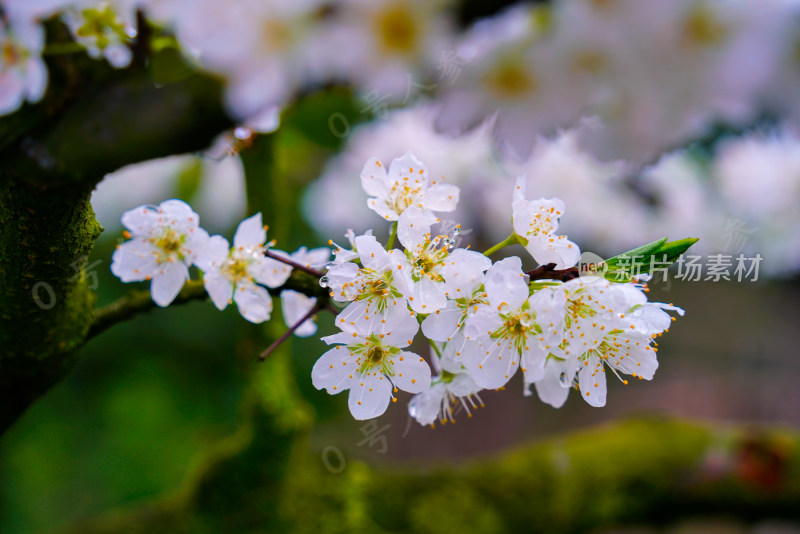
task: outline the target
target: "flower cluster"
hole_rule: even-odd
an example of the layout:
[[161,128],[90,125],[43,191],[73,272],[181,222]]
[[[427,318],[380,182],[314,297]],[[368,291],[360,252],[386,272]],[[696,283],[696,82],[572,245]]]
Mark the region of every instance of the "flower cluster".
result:
[[764,115],[787,115],[795,121],[800,114],[795,96],[799,80],[797,1],[729,2],[718,0],[604,0],[561,0],[542,5],[520,2],[459,32],[455,7],[450,0],[306,0],[302,1],[198,0],[22,0],[5,3],[0,18],[0,114],[13,112],[25,101],[39,101],[48,81],[42,56],[44,44],[42,21],[58,13],[75,39],[93,58],[104,58],[114,67],[126,67],[132,59],[131,42],[137,35],[135,11],[143,12],[160,42],[167,36],[191,62],[226,79],[226,105],[232,116],[257,130],[273,128],[276,112],[306,88],[342,82],[355,88],[370,111],[381,117],[389,105],[407,104],[421,92],[435,94],[438,131],[460,134],[486,123],[501,149],[524,160],[530,154],[537,138],[568,127],[579,127],[581,144],[603,159],[651,162],[663,151],[705,135],[718,123],[744,127]]
[[[370,230],[360,235],[347,231],[347,248],[330,242],[333,248],[299,249],[291,254],[272,249],[259,213],[239,223],[231,245],[222,235],[209,236],[199,225],[199,216],[184,202],[170,199],[157,206],[142,206],[122,214],[128,240],[115,250],[111,270],[125,282],[150,280],[152,299],[161,307],[173,302],[190,276],[190,267],[200,268],[206,293],[219,310],[234,301],[243,317],[256,324],[269,319],[273,308],[268,289],[281,288],[282,312],[292,334],[311,335],[317,330],[310,315],[324,307],[337,313],[334,323],[340,332],[321,338],[331,347],[314,365],[311,376],[314,386],[334,395],[349,389],[349,408],[355,419],[370,419],[383,414],[399,390],[415,394],[409,405],[410,414],[421,424],[452,421],[459,403],[471,416],[471,409],[483,404],[479,391],[504,387],[520,369],[527,392],[532,384],[542,401],[559,408],[573,388],[593,407],[606,403],[606,373],[650,380],[657,367],[655,338],[665,332],[673,319],[667,312],[684,313],[672,305],[649,302],[639,281],[621,282],[598,276],[578,276],[579,246],[557,231],[566,206],[557,198],[528,199],[525,175],[520,176],[511,195],[512,235],[483,254],[461,246],[460,225],[448,232],[435,233],[441,222],[436,213],[456,210],[460,190],[436,177],[410,152],[386,164],[372,157],[361,172],[361,184],[368,197],[366,205],[391,225],[390,238],[383,245]],[[328,293],[327,302],[283,287],[295,267],[315,275]],[[521,257],[510,256],[493,263],[489,256],[506,245],[521,243],[539,266],[526,274]],[[420,332],[430,346],[430,361],[413,346]],[[540,276],[546,272],[565,276]]]
[[[402,248],[392,248],[393,239],[384,247],[370,232],[357,236],[349,232],[350,249],[336,246],[336,260],[320,282],[330,290],[330,298],[344,306],[334,322],[342,332],[322,339],[333,347],[318,360],[312,371],[313,385],[334,395],[348,389],[350,410],[357,420],[381,416],[399,389],[416,394],[409,404],[410,414],[423,425],[453,420],[453,406],[458,402],[469,412],[480,403],[479,390],[502,388],[520,368],[526,385],[533,384],[542,401],[559,408],[572,388],[579,389],[583,398],[594,407],[606,404],[606,371],[651,380],[657,366],[654,338],[667,330],[672,319],[665,310],[683,311],[661,303],[648,303],[642,287],[636,283],[615,283],[596,276],[568,280],[533,281],[523,270],[521,258],[512,256],[493,263],[488,256],[459,246],[458,226],[452,235],[435,234],[432,229],[439,220],[433,212],[454,210],[459,190],[431,178],[426,167],[410,153],[392,161],[388,168],[375,158],[367,162],[361,176],[369,207],[392,224]],[[560,199],[526,199],[525,176],[521,176],[512,195],[512,241],[521,243],[540,265],[561,269],[573,268],[581,257],[578,246],[556,232],[565,208]],[[437,376],[421,355],[407,350],[420,330],[432,347],[431,361]]]
[[[159,306],[167,306],[173,302],[190,277],[190,267],[195,266],[203,272],[203,284],[214,305],[221,311],[234,301],[241,315],[250,322],[260,323],[270,319],[273,306],[271,297],[266,288],[279,288],[287,281],[295,264],[312,268],[326,263],[330,255],[328,247],[309,250],[302,248],[291,254],[278,250],[270,250],[271,258],[266,255],[272,244],[267,242],[267,228],[263,226],[260,212],[240,222],[234,236],[232,248],[224,237],[217,235],[211,236],[199,226],[199,216],[185,202],[173,199],[162,202],[159,206],[140,206],[122,214],[122,224],[126,228],[125,235],[129,240],[119,245],[112,256],[111,271],[124,282],[150,281],[152,299]],[[300,318],[316,306],[316,300],[286,288],[281,294],[284,317],[288,324]],[[315,324],[302,324],[294,333],[301,336],[312,335],[316,330]]]
[[327,235],[345,226],[363,230],[374,223],[374,215],[361,199],[360,182],[352,178],[371,154],[385,155],[411,149],[424,161],[438,161],[437,169],[464,192],[456,213],[447,214],[447,219],[457,219],[466,228],[479,228],[488,239],[499,240],[507,235],[508,195],[518,175],[527,174],[527,184],[541,195],[560,198],[569,208],[569,217],[561,220],[561,228],[574,242],[590,243],[596,253],[632,249],[656,235],[683,234],[701,238],[691,250],[696,254],[761,254],[765,259],[759,272],[768,277],[786,277],[800,272],[800,248],[796,229],[800,223],[800,210],[794,209],[800,200],[800,130],[787,123],[764,125],[751,131],[728,134],[700,150],[696,145],[667,153],[650,165],[638,168],[625,162],[603,163],[581,147],[576,130],[564,132],[554,140],[540,139],[531,157],[519,163],[492,151],[492,136],[486,127],[456,138],[434,132],[431,106],[425,105],[391,112],[385,119],[355,126],[341,154],[329,160],[323,173],[306,191],[307,213],[315,229]]

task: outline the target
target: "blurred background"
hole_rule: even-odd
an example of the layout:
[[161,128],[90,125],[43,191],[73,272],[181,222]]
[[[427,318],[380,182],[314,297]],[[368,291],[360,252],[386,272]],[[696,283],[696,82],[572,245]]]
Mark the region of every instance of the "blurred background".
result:
[[[650,300],[673,303],[687,311],[659,341],[659,369],[653,382],[609,382],[608,405],[597,410],[573,396],[557,411],[524,394],[520,380],[481,396],[486,406],[436,429],[419,426],[406,412],[407,394],[374,422],[353,421],[343,396],[332,397],[311,385],[310,370],[325,348],[317,337],[289,340],[264,372],[253,358],[285,329],[277,303],[270,324],[247,325],[232,306],[220,313],[207,301],[160,309],[118,325],[88,343],[74,372],[32,407],[0,441],[0,531],[4,533],[75,532],[262,532],[273,517],[252,512],[275,500],[296,531],[452,532],[515,532],[529,529],[556,532],[719,532],[800,533],[800,310],[800,138],[795,121],[800,64],[797,8],[793,2],[682,2],[683,16],[665,2],[565,2],[504,5],[475,1],[429,9],[447,23],[435,34],[459,41],[429,47],[436,51],[459,50],[458,73],[443,64],[444,52],[415,65],[420,84],[439,85],[401,98],[384,71],[353,74],[345,64],[351,84],[288,81],[305,89],[271,111],[268,127],[248,126],[246,119],[264,107],[227,105],[244,126],[222,134],[208,151],[134,164],[104,178],[91,200],[104,231],[85,267],[102,307],[130,291],[109,273],[110,256],[122,237],[119,214],[135,206],[179,197],[192,205],[207,231],[231,237],[240,219],[258,210],[283,251],[343,241],[346,228],[387,236],[389,227],[369,210],[358,177],[365,160],[375,155],[385,162],[412,150],[432,173],[462,188],[460,207],[446,219],[462,223],[464,242],[481,251],[509,233],[512,183],[525,172],[530,195],[562,198],[568,207],[560,228],[584,249],[608,257],[659,238],[700,237],[692,251],[705,267],[696,281],[674,266],[668,280],[651,282]],[[501,64],[512,50],[542,68],[579,45],[596,47],[621,61],[596,80],[568,77],[555,67],[539,83],[556,85],[547,96],[500,103],[464,96],[484,70]],[[265,491],[258,477],[282,456],[248,445],[240,467],[236,443],[280,442],[288,434],[296,437],[284,449],[292,480]],[[715,280],[706,267],[713,256],[760,258],[759,270],[742,279]],[[244,102],[239,76],[216,57],[185,46],[195,66],[225,77],[231,101]],[[196,20],[184,27],[170,2],[152,2],[150,8],[193,46],[211,34]],[[254,197],[246,166],[268,166],[267,204]],[[253,414],[254,403],[280,422],[264,431]],[[541,517],[541,523],[523,523],[497,502]],[[334,332],[331,314],[319,314],[320,336]],[[587,77],[606,59],[581,56]],[[397,503],[415,503],[396,522],[390,512]],[[636,58],[630,50],[646,36],[655,41]],[[516,91],[523,82],[502,77],[505,89]],[[522,114],[533,135],[508,119]],[[686,23],[677,38],[669,32],[676,19]],[[204,499],[208,479],[219,493]],[[241,514],[222,521],[241,503]],[[685,47],[706,44],[702,54]],[[521,246],[507,251],[527,258]],[[425,494],[425,480],[438,489]]]

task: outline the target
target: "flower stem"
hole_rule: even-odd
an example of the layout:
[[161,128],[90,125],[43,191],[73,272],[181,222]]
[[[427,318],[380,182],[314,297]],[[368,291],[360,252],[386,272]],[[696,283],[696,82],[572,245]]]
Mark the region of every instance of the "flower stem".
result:
[[438,357],[441,359],[442,357],[441,351],[434,341],[430,339],[428,339],[429,343],[434,350]]
[[289,265],[294,268],[300,270],[309,274],[317,278],[321,278],[324,273],[315,269],[309,267],[296,262],[287,257],[282,256],[274,253],[269,250],[264,251],[265,256]]
[[391,249],[394,245],[395,240],[397,235],[398,223],[396,220],[392,224],[389,237],[386,246],[386,250]]
[[489,256],[499,250],[507,246],[519,243],[518,242],[516,234],[512,232],[506,239],[500,242],[488,249],[483,253],[485,256]]
[[294,324],[259,355],[259,360],[261,361],[265,360],[268,356],[284,342],[303,324],[309,319],[323,308],[323,307],[316,303],[305,315]]

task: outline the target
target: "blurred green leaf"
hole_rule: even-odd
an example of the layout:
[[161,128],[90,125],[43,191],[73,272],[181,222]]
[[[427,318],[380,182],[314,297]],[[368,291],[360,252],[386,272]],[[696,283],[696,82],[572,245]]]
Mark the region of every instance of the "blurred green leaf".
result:
[[666,237],[631,250],[606,260],[607,270],[604,277],[608,280],[615,282],[631,282],[633,275],[648,274],[655,268],[664,268],[673,263],[696,242],[698,238],[687,238],[669,242]]
[[164,85],[174,83],[190,77],[195,73],[185,61],[178,49],[171,47],[166,47],[153,54],[149,61],[149,66],[150,76],[153,82],[158,85]]
[[370,118],[360,111],[353,94],[350,90],[342,88],[334,88],[326,90],[318,91],[299,100],[297,104],[286,110],[281,121],[286,125],[294,128],[316,144],[329,149],[335,150],[342,145],[356,124]]

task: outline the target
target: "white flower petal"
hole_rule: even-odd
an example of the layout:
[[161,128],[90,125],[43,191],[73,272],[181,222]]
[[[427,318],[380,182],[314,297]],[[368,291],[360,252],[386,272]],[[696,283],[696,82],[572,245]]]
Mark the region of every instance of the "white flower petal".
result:
[[390,221],[397,221],[400,215],[391,207],[387,204],[386,200],[379,198],[370,198],[366,200],[368,208],[374,211],[385,220]]
[[163,307],[167,306],[173,301],[189,278],[189,274],[188,269],[184,263],[175,261],[162,264],[152,277],[151,286],[151,295],[154,302],[159,306]]
[[189,230],[187,241],[181,249],[181,253],[184,255],[185,261],[188,265],[196,264],[199,252],[205,249],[210,239],[209,235],[204,229],[197,227]]
[[153,208],[146,206],[141,206],[124,212],[121,217],[121,224],[135,236],[149,236],[153,229],[159,225],[159,213]]
[[436,216],[429,210],[422,210],[415,206],[410,206],[399,216],[398,223],[397,236],[399,241],[405,248],[413,253],[425,242],[426,238],[430,233],[430,228],[437,220]]
[[385,167],[378,159],[373,157],[365,165],[360,176],[362,186],[364,190],[369,196],[382,198],[386,197],[388,193],[386,187],[387,173]]
[[507,383],[519,367],[519,354],[511,342],[507,340],[500,340],[486,339],[476,344],[467,343],[464,348],[465,350],[463,364],[468,369],[476,384],[484,388],[493,389],[501,387]]
[[425,190],[423,203],[425,208],[429,210],[446,212],[455,211],[459,200],[460,191],[457,186],[448,184],[436,184]]
[[[294,325],[316,305],[317,299],[292,290],[283,290],[280,295],[282,308],[282,314],[288,328]],[[304,321],[299,327],[295,329],[294,334],[299,337],[307,337],[312,335],[317,331],[317,326],[312,317]]]
[[431,313],[422,323],[421,327],[424,335],[429,339],[434,341],[445,342],[451,340],[458,330],[458,326],[464,313],[458,306],[455,301],[449,300],[444,308]]
[[445,386],[441,383],[435,385],[424,391],[414,396],[409,402],[408,408],[410,416],[416,420],[420,425],[432,425],[437,419],[440,412],[445,391]]
[[525,382],[530,384],[539,380],[544,376],[544,368],[546,359],[548,352],[541,348],[535,340],[529,340],[528,342],[530,345],[528,350],[524,351],[522,355],[521,366],[523,370]]
[[[275,288],[284,284],[291,275],[293,268],[286,263],[270,258],[264,257],[260,257],[248,267],[248,271],[257,282],[271,288]],[[283,251],[273,249],[272,252],[277,255],[289,258],[289,255]]]
[[150,243],[143,239],[139,238],[136,238],[121,244],[117,247],[112,255],[112,260],[111,269],[112,273],[124,282],[141,281],[151,277],[157,270],[158,266],[154,248]]
[[319,268],[327,263],[331,255],[331,250],[327,247],[320,247],[309,250],[306,250],[303,246],[289,256],[298,263],[310,268]]
[[353,379],[351,378],[357,370],[356,357],[346,346],[337,346],[324,353],[317,361],[313,367],[311,374],[312,382],[315,388],[320,389],[325,388],[329,394],[336,394],[350,388]]
[[648,344],[649,339],[644,337],[639,341],[640,345],[633,348],[620,360],[614,360],[610,362],[615,368],[626,374],[634,375],[650,381],[658,367],[658,363],[656,354],[652,347]]
[[212,270],[205,273],[203,278],[204,286],[212,301],[219,310],[225,309],[231,300],[233,289],[233,284],[217,270]]
[[353,336],[352,329],[345,329],[347,330],[331,335],[320,338],[322,341],[329,345],[335,344],[350,345],[360,344],[364,343],[365,339],[359,335]]
[[545,373],[543,378],[534,383],[538,395],[541,401],[555,408],[560,408],[565,403],[570,391],[570,387],[565,387],[561,379],[562,373],[564,373],[563,364],[551,358],[545,363]]
[[578,373],[579,384],[581,395],[588,404],[597,407],[603,407],[606,403],[606,381],[605,370],[601,361],[595,356],[591,356]]
[[272,311],[272,300],[267,290],[252,283],[238,283],[234,291],[233,299],[237,304],[240,314],[247,320],[254,323],[261,323],[269,319]]
[[374,236],[363,235],[355,238],[355,243],[359,256],[364,267],[380,272],[390,268],[392,264],[386,251]]
[[528,285],[522,269],[520,257],[512,256],[495,263],[487,272],[484,281],[484,285],[491,305],[495,307],[501,306],[514,310],[519,308],[528,298]]
[[575,266],[580,259],[581,253],[580,249],[578,245],[561,236],[533,236],[528,239],[528,243],[525,248],[540,265],[545,265],[551,263],[556,264],[554,269],[566,269]]
[[626,320],[630,320],[631,324],[634,324],[636,331],[646,335],[650,335],[660,333],[668,329],[671,325],[672,320],[670,315],[666,313],[658,303],[646,303],[626,315]]
[[323,277],[324,285],[330,289],[332,294],[332,298],[339,302],[345,302],[354,299],[356,295],[351,284],[344,288],[344,284],[349,284],[358,276],[360,271],[357,264],[349,262],[334,265]]
[[39,101],[44,95],[48,81],[48,73],[45,62],[40,57],[32,57],[27,61],[25,76],[25,83],[26,99],[30,102],[34,103]]
[[266,231],[263,225],[261,214],[260,212],[244,220],[238,226],[234,238],[234,247],[237,248],[243,247],[244,248],[261,246],[266,240]]
[[25,86],[22,77],[12,72],[6,75],[0,76],[0,116],[9,114],[14,112],[21,106],[25,99],[24,96]]
[[392,357],[394,373],[391,377],[394,386],[401,390],[413,393],[418,393],[430,387],[431,379],[431,371],[429,366],[422,357],[412,352],[402,351],[400,354]]
[[217,269],[228,259],[230,249],[228,241],[223,236],[215,235],[208,238],[204,245],[195,251],[195,255],[194,264],[198,266],[201,270],[206,271]]
[[487,305],[479,305],[476,310],[472,311],[467,319],[462,333],[469,339],[480,339],[489,335],[502,326],[502,320],[499,316],[497,309]]
[[491,259],[478,252],[460,248],[450,253],[445,260],[445,265],[441,268],[441,272],[446,282],[447,291],[450,297],[456,299],[471,296],[475,288],[484,281],[484,272],[491,267]]
[[[383,344],[401,348],[410,345],[419,330],[419,324],[415,316],[409,311],[405,301],[399,301],[395,304],[390,303],[387,307],[384,316],[385,323],[381,322],[377,333],[383,334]],[[367,333],[362,331],[362,335]]]
[[462,333],[459,333],[450,341],[445,346],[439,364],[444,370],[454,374],[464,372],[465,367],[463,365],[464,355],[477,348],[478,341],[468,341]]
[[163,202],[158,206],[159,218],[164,225],[168,226],[179,233],[189,233],[190,229],[194,229],[198,227],[199,223],[199,217],[191,208],[187,203],[177,199],[171,199]]
[[455,376],[447,387],[450,392],[455,395],[461,397],[474,394],[482,390],[482,388],[476,384],[470,375],[466,372],[460,372]]
[[392,387],[390,382],[382,373],[374,372],[354,379],[351,385],[348,403],[351,413],[355,419],[360,420],[370,419],[382,415],[388,406],[391,398]]
[[432,313],[442,308],[447,304],[446,290],[444,283],[436,282],[424,276],[417,282],[412,282],[412,295],[409,299],[411,307],[416,313],[427,314]]
[[426,188],[429,182],[426,166],[420,160],[416,158],[412,152],[408,152],[402,156],[394,159],[391,163],[388,173],[388,182],[391,186],[397,183],[413,186],[416,184]]

